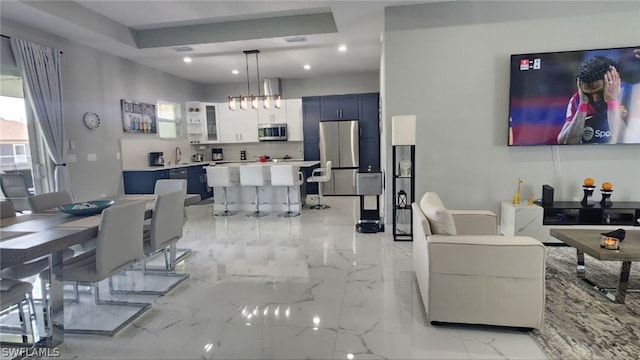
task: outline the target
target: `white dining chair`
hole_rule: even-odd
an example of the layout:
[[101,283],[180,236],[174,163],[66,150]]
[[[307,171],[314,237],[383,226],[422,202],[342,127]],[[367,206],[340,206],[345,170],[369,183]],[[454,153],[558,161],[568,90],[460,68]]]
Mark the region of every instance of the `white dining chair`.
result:
[[207,183],[209,187],[216,188],[223,188],[223,201],[218,203],[224,204],[224,211],[214,214],[217,216],[232,216],[238,213],[235,211],[230,211],[228,205],[231,204],[228,200],[228,196],[227,192],[229,187],[235,186],[239,185],[237,179],[232,175],[231,168],[227,166],[209,166],[205,167],[207,174]]
[[330,208],[330,206],[322,203],[323,191],[323,183],[330,181],[331,177],[332,161],[327,161],[325,168],[320,168],[314,169],[311,176],[307,178],[307,182],[314,182],[318,183],[318,204],[311,207],[311,208],[321,210]]
[[73,202],[71,195],[66,191],[59,191],[55,192],[45,193],[34,195],[28,198],[29,204],[32,212],[35,213],[53,209],[61,205],[69,204]]
[[255,203],[256,207],[254,212],[246,215],[252,217],[260,217],[267,216],[268,212],[260,211],[259,207],[260,203],[259,192],[260,188],[265,186],[265,182],[264,167],[259,165],[244,165],[239,167],[240,171],[240,182],[242,186],[251,186],[255,187]]
[[[104,300],[100,299],[98,283],[107,278],[112,286],[112,276],[119,273],[143,257],[143,246],[140,237],[143,232],[143,226],[145,207],[145,201],[131,201],[113,206],[103,210],[96,240],[96,248],[73,258],[63,264],[61,276],[65,282],[74,282],[94,286],[95,295],[94,300],[97,306],[117,306],[139,308],[136,312],[119,322],[111,329],[80,328],[65,325],[65,333],[71,333],[101,335],[113,335],[144,312],[150,308],[151,303],[144,303]],[[121,311],[115,311],[112,316],[117,316]]]
[[[182,208],[181,203],[182,195],[181,191],[168,192],[170,193],[159,194],[156,198],[152,214],[150,225],[145,227],[143,235],[140,241],[143,246],[142,268],[141,269],[144,275],[174,277],[179,279],[166,288],[161,290],[138,290],[116,289],[111,282],[110,291],[113,293],[136,294],[147,295],[164,295],[188,278],[190,274],[175,273],[175,264],[168,251],[169,247],[179,241],[183,235],[183,227],[184,223],[181,220]],[[147,261],[149,257],[160,252],[164,253],[165,265],[164,269],[158,270],[152,270],[147,267]]]
[[[4,324],[0,326],[1,333],[14,334],[21,336],[21,345],[30,344],[35,345],[40,339],[36,315],[35,306],[32,294],[33,285],[28,282],[11,279],[0,279],[0,311],[4,314],[8,314],[14,310],[18,311],[19,326],[7,325]],[[10,337],[2,335],[2,340],[3,344],[9,344],[18,343],[10,341]],[[24,307],[26,305],[28,309],[28,318],[25,316]]]
[[[157,195],[164,194],[175,191],[181,191],[183,194],[183,198],[182,202],[184,203],[184,198],[186,198],[187,192],[187,179],[158,179],[155,184],[154,190],[154,194]],[[173,243],[170,247],[171,256],[175,258],[173,262],[178,262],[191,254],[191,248],[177,248],[177,244]],[[187,217],[187,211],[186,206],[183,205],[183,219],[186,223]]]
[[290,189],[293,187],[300,187],[304,182],[303,175],[298,168],[291,165],[275,165],[270,168],[271,174],[271,186],[285,186],[287,194],[287,211],[277,215],[280,217],[295,217],[300,215],[300,212],[295,212],[291,211]]

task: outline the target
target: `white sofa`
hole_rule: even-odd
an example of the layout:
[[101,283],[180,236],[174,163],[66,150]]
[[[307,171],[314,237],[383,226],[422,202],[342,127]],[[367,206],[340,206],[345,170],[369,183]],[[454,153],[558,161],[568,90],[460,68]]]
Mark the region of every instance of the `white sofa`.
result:
[[515,327],[528,329],[541,327],[543,319],[545,300],[545,247],[539,240],[524,236],[497,236],[497,217],[493,212],[480,210],[447,210],[436,193],[427,192],[418,203],[413,203],[413,261],[419,287],[429,321],[433,323],[455,323],[480,324]]

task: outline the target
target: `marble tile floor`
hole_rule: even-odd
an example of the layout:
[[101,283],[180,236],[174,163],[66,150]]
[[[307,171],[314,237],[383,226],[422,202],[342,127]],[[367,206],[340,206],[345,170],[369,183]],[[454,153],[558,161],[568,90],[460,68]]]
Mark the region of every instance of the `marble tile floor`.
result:
[[[435,327],[427,322],[413,272],[410,242],[394,242],[388,228],[386,233],[358,234],[354,227],[359,215],[358,199],[354,197],[324,197],[331,208],[324,210],[304,209],[301,217],[281,218],[274,213],[260,219],[248,218],[244,212],[229,218],[212,216],[212,205],[197,205],[188,208],[184,236],[178,245],[192,249],[193,253],[180,264],[180,270],[191,274],[189,279],[164,296],[117,296],[123,300],[151,302],[153,307],[114,337],[66,335],[64,343],[59,347],[61,358],[104,359],[439,359],[547,359],[543,352],[528,334],[509,329],[450,325]],[[94,312],[87,315],[97,323],[110,316],[108,312]],[[101,283],[101,296],[110,297],[106,283]],[[82,294],[90,300],[93,294]]]

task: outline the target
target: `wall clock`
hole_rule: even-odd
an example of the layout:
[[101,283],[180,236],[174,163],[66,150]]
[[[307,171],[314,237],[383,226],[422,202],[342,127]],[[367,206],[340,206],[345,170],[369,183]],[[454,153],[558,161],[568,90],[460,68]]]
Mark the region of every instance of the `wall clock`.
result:
[[83,120],[86,127],[91,130],[94,130],[100,126],[100,119],[98,115],[96,113],[92,112],[86,112],[83,117]]

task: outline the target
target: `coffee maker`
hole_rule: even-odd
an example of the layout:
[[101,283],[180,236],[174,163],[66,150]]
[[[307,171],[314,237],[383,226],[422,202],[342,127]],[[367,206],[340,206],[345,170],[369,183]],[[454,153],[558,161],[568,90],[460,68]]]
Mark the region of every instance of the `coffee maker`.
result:
[[157,166],[164,166],[164,161],[163,152],[150,152],[149,155],[149,165],[150,167]]
[[212,160],[215,161],[219,161],[223,160],[223,152],[222,148],[213,148],[211,149],[212,153]]

